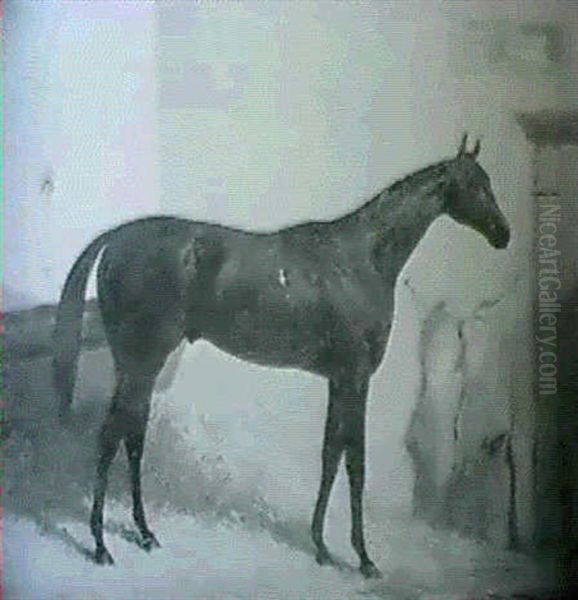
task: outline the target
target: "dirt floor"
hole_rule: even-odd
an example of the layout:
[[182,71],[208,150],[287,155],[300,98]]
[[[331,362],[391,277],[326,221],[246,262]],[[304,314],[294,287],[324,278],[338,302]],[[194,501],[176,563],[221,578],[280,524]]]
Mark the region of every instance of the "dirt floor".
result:
[[[366,527],[369,549],[384,578],[367,582],[357,573],[357,562],[349,541],[349,505],[346,481],[341,473],[334,490],[327,519],[327,542],[340,567],[318,567],[309,534],[309,522],[318,483],[320,434],[324,406],[320,400],[317,414],[305,413],[308,397],[300,407],[298,393],[288,398],[283,421],[264,399],[259,414],[236,412],[218,400],[231,394],[207,392],[206,416],[190,413],[190,402],[178,404],[189,383],[176,384],[172,392],[156,395],[145,452],[143,484],[150,525],[163,546],[148,554],[135,545],[125,456],[119,456],[113,465],[105,514],[107,544],[117,563],[112,567],[100,567],[92,561],[93,544],[88,525],[90,498],[94,471],[96,435],[106,407],[107,357],[101,350],[84,357],[92,369],[90,381],[79,386],[73,425],[64,430],[57,421],[55,402],[47,384],[49,359],[42,358],[9,366],[5,374],[8,419],[4,446],[7,468],[4,493],[4,599],[9,600],[140,600],[253,598],[306,600],[310,599],[387,598],[401,600],[530,598],[547,592],[548,574],[523,555],[497,550],[444,531],[436,531],[411,516],[410,503],[382,502],[382,495],[375,494],[376,468],[370,475],[366,504]],[[387,481],[391,497],[403,482]]]

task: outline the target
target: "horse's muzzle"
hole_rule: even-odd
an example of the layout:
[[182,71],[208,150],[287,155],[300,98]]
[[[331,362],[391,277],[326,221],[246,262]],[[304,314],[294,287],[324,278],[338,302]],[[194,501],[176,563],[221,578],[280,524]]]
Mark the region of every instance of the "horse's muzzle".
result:
[[505,249],[509,244],[511,235],[509,228],[506,227],[502,228],[496,228],[491,238],[490,242],[493,247],[497,249]]

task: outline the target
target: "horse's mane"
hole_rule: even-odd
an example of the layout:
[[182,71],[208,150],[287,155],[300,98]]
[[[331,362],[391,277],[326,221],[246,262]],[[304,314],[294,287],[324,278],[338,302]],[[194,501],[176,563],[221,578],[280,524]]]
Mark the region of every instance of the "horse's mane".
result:
[[369,206],[379,201],[387,196],[397,196],[404,193],[409,186],[419,184],[425,179],[430,177],[438,171],[440,175],[447,165],[448,160],[443,160],[436,163],[431,164],[423,168],[408,174],[396,180],[388,186],[382,189],[349,213],[343,217],[351,216],[357,213],[361,212]]

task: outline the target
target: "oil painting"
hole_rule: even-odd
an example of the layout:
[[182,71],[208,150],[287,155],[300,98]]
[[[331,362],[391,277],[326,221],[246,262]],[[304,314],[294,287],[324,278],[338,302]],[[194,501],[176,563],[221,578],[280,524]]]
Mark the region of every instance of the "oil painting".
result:
[[131,0],[6,0],[3,7],[5,151],[4,171],[2,589],[5,600],[309,599],[478,600],[571,598],[578,579],[578,6],[558,0],[294,0]]

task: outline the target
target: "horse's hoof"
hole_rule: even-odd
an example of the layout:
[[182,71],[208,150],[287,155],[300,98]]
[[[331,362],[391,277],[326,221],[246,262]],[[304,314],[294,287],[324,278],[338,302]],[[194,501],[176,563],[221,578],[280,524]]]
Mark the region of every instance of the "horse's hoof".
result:
[[368,561],[361,564],[360,569],[361,574],[367,579],[378,579],[383,577],[381,572],[375,565],[372,561]]
[[114,565],[114,561],[111,555],[106,548],[98,548],[95,553],[95,562],[100,565]]
[[335,562],[327,550],[323,549],[318,551],[316,555],[316,561],[319,565],[323,566],[327,565],[334,566]]
[[143,535],[142,540],[140,545],[145,551],[150,552],[154,548],[160,548],[161,546],[153,533],[151,531],[145,535]]

